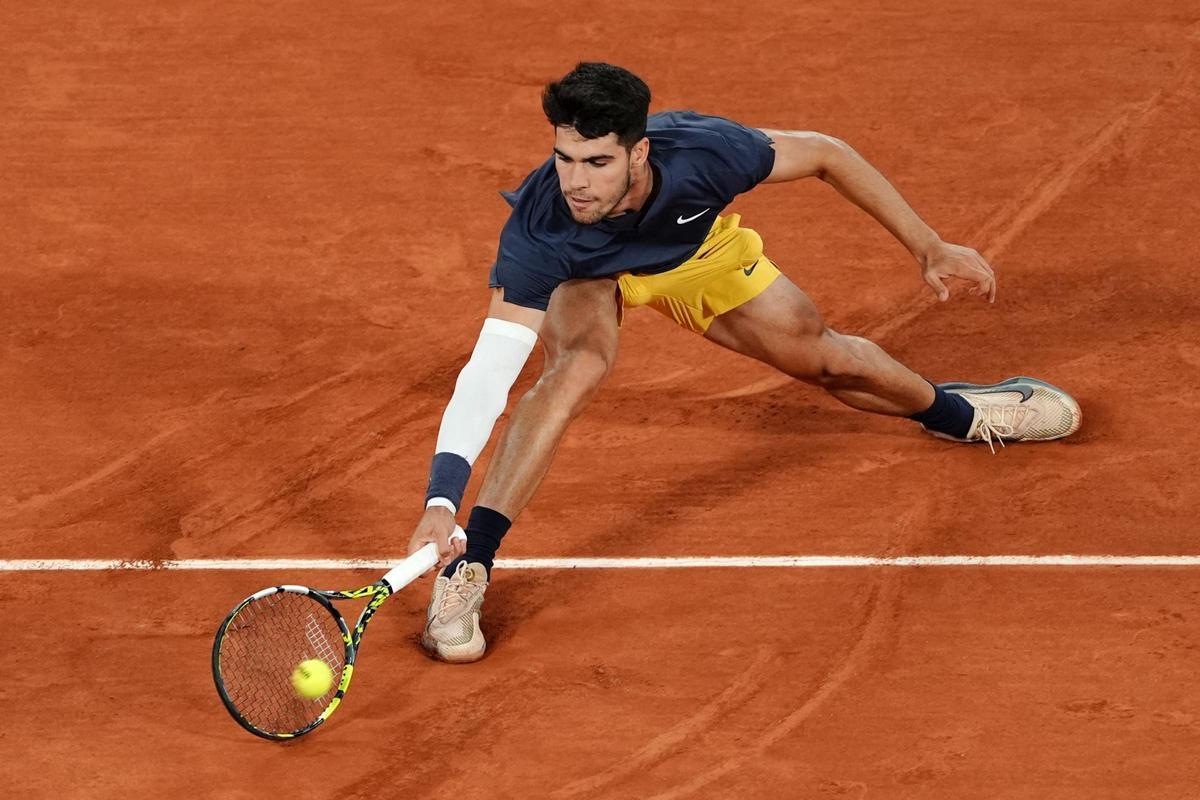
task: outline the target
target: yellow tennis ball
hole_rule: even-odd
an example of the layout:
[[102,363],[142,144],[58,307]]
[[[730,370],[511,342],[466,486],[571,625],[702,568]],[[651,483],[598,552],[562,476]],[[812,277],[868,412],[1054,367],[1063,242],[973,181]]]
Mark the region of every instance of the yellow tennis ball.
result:
[[333,671],[325,662],[319,659],[310,659],[299,663],[292,674],[292,683],[296,691],[300,696],[310,699],[318,698],[329,692],[333,685]]

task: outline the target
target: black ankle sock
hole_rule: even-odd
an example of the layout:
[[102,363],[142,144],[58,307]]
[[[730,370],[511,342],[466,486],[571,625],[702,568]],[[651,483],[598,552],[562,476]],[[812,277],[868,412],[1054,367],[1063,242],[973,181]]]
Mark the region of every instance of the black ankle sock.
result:
[[486,507],[475,506],[471,512],[466,530],[468,539],[465,554],[451,563],[442,573],[445,577],[451,577],[460,562],[475,562],[482,563],[487,571],[489,580],[496,552],[503,537],[512,525],[511,521],[502,514]]
[[974,417],[974,408],[961,396],[947,392],[932,383],[935,393],[935,398],[930,408],[908,418],[923,425],[926,429],[963,439],[969,431]]

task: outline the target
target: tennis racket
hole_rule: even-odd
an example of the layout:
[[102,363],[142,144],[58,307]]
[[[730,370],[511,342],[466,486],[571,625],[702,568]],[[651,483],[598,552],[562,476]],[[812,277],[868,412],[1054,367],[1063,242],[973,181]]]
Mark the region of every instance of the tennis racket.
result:
[[[273,740],[290,740],[315,730],[337,709],[350,684],[360,643],[367,624],[385,600],[437,564],[437,546],[430,542],[371,585],[348,591],[323,591],[297,585],[281,585],[262,589],[239,603],[219,625],[212,651],[212,669],[216,688],[226,709],[241,726],[257,736]],[[292,684],[291,674],[301,662],[319,658],[333,670],[333,686],[322,696],[311,699],[299,695]],[[352,631],[331,601],[370,598]],[[456,526],[451,538],[466,538],[461,528]]]

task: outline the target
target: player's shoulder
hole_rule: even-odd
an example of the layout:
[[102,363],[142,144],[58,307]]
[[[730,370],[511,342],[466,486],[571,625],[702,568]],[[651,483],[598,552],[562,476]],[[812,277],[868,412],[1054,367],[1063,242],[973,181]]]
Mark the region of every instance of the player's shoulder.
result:
[[510,191],[501,191],[501,195],[511,208],[510,214],[501,232],[500,241],[501,249],[526,262],[557,261],[557,250],[570,232],[570,226],[566,224],[560,209],[555,204],[562,201],[552,157],[530,172],[518,187]]
[[720,116],[700,114],[693,111],[668,111],[652,115],[647,124],[647,132],[652,152],[663,166],[681,179],[687,176],[710,183],[727,201],[765,179],[773,168],[774,152],[770,138],[762,131]]
[[500,191],[501,195],[513,210],[519,209],[527,213],[545,211],[546,200],[553,199],[557,190],[557,179],[552,157],[548,159],[529,173],[517,188],[510,191]]
[[673,110],[655,113],[649,116],[647,122],[647,135],[653,146],[684,149],[693,148],[719,148],[728,145],[730,138],[739,139],[760,133],[751,128],[728,118],[689,110]]

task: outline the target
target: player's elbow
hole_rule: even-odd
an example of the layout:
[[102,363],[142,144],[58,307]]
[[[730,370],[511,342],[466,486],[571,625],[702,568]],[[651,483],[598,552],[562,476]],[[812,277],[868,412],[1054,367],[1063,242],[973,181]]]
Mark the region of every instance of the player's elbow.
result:
[[808,177],[815,177],[825,180],[831,172],[837,169],[839,163],[854,152],[848,145],[836,137],[813,131],[791,131],[763,130],[770,136],[775,153],[775,166],[766,182],[790,181]]
[[836,175],[845,164],[857,157],[856,152],[844,141],[836,137],[825,134],[817,134],[819,141],[816,146],[818,166],[815,176],[824,181],[829,181],[832,176]]

